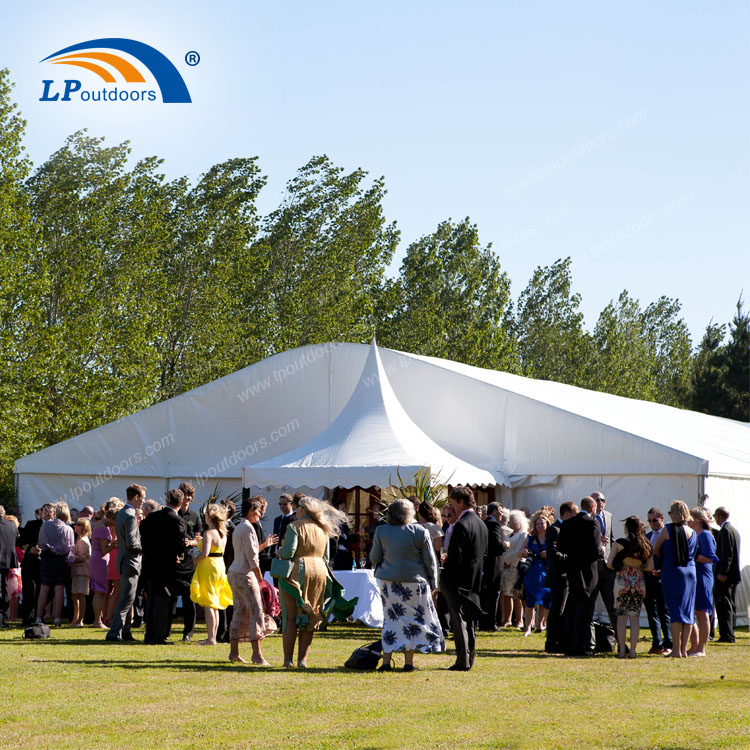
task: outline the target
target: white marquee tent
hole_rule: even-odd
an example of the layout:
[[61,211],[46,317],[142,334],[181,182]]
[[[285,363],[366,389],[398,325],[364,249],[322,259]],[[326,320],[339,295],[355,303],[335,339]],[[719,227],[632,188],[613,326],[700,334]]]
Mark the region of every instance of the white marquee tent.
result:
[[489,471],[475,467],[450,454],[424,433],[409,417],[395,395],[385,372],[377,346],[373,343],[353,394],[335,420],[322,432],[304,445],[289,452],[243,469],[243,487],[268,486],[280,487],[319,486],[327,488],[365,486],[388,487],[398,483],[399,476],[408,482],[424,467],[429,467],[435,480],[443,484],[485,486],[508,483],[501,473],[498,481]]
[[[643,517],[651,506],[666,508],[672,499],[682,499],[692,507],[704,500],[709,508],[725,505],[745,541],[741,555],[744,579],[739,602],[744,609],[750,600],[750,425],[738,422],[558,384],[385,349],[377,349],[389,385],[381,390],[381,412],[394,435],[407,422],[426,438],[422,441],[504,484],[499,497],[508,506],[535,508],[604,491],[609,509],[618,520],[633,512]],[[198,500],[206,497],[217,482],[223,492],[242,487],[242,468],[268,463],[269,470],[333,447],[347,448],[344,435],[363,435],[356,422],[340,420],[341,433],[326,432],[372,373],[363,373],[371,347],[355,344],[320,344],[287,351],[169,400],[16,461],[17,494],[26,517],[43,502],[60,498],[78,506],[101,503],[134,481],[147,485],[149,495],[157,497],[167,488],[187,479],[198,486]],[[358,395],[359,414],[372,414]],[[257,475],[251,481],[267,481],[271,475]],[[399,449],[409,453],[412,440]],[[326,484],[319,475],[312,482]]]

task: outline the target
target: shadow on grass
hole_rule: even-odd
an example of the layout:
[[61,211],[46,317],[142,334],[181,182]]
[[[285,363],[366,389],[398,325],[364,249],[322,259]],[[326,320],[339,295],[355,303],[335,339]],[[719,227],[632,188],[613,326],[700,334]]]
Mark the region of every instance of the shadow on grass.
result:
[[276,664],[269,667],[256,667],[250,664],[239,664],[230,662],[182,661],[177,661],[165,659],[150,659],[146,661],[133,661],[109,659],[38,659],[40,663],[55,664],[75,664],[88,667],[109,668],[120,668],[136,670],[147,670],[160,667],[180,671],[201,672],[208,671],[227,672],[256,671],[264,673],[293,673],[316,674],[351,673],[353,671],[342,667],[308,667],[304,669],[294,668],[288,669]]
[[[563,655],[549,654],[532,649],[490,650],[483,649],[476,649],[476,657],[505,658],[522,658],[546,659],[565,658]],[[566,657],[569,658],[576,658],[574,657]]]

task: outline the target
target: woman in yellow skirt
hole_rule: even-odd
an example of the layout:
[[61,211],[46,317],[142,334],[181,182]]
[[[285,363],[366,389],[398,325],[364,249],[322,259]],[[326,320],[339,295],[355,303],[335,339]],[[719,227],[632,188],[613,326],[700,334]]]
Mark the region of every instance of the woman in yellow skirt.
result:
[[191,600],[205,609],[205,619],[207,627],[207,638],[198,645],[217,645],[216,637],[218,624],[218,610],[223,610],[233,603],[231,589],[228,582],[223,556],[227,540],[226,521],[226,510],[219,505],[211,504],[207,507],[204,515],[209,528],[203,535],[199,547],[200,553],[196,558],[195,570],[191,583],[190,594]]

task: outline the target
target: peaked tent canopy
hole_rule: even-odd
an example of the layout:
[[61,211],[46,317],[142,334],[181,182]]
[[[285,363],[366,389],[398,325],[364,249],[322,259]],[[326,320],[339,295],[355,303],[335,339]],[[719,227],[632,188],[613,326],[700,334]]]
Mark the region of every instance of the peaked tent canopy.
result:
[[243,468],[243,486],[308,487],[386,487],[396,484],[399,476],[407,483],[413,480],[417,472],[424,467],[429,467],[432,475],[442,484],[488,486],[509,483],[502,474],[496,477],[490,472],[467,463],[442,448],[416,425],[408,415],[394,393],[383,365],[377,346],[373,341],[354,392],[336,419],[318,435],[297,449]]

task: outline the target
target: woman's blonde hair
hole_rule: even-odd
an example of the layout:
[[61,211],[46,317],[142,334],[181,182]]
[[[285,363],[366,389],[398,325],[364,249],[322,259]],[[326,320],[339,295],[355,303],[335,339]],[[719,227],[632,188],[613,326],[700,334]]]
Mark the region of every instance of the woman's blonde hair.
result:
[[225,508],[216,504],[210,504],[206,507],[205,514],[206,521],[212,521],[221,538],[225,537],[227,533],[226,523],[227,513]]
[[71,520],[68,503],[62,501],[55,504],[55,515],[57,519],[61,520],[66,523],[70,523]]
[[675,500],[670,504],[670,516],[675,523],[684,523],[690,520],[690,513],[687,506],[683,501]]
[[553,524],[555,519],[554,516],[546,506],[534,512],[530,520],[530,533],[536,535],[536,522],[539,518],[543,518],[546,522],[548,528]]
[[321,528],[330,538],[339,535],[339,525],[346,521],[347,517],[345,513],[339,511],[327,502],[311,497],[305,496],[299,500],[299,508],[297,516],[298,520],[308,518]]
[[81,528],[80,538],[90,537],[92,532],[91,528],[91,524],[87,518],[79,518],[75,525]]
[[709,529],[712,518],[711,514],[706,508],[697,506],[690,510],[690,514],[694,520],[698,520],[702,522],[704,526],[704,529]]

